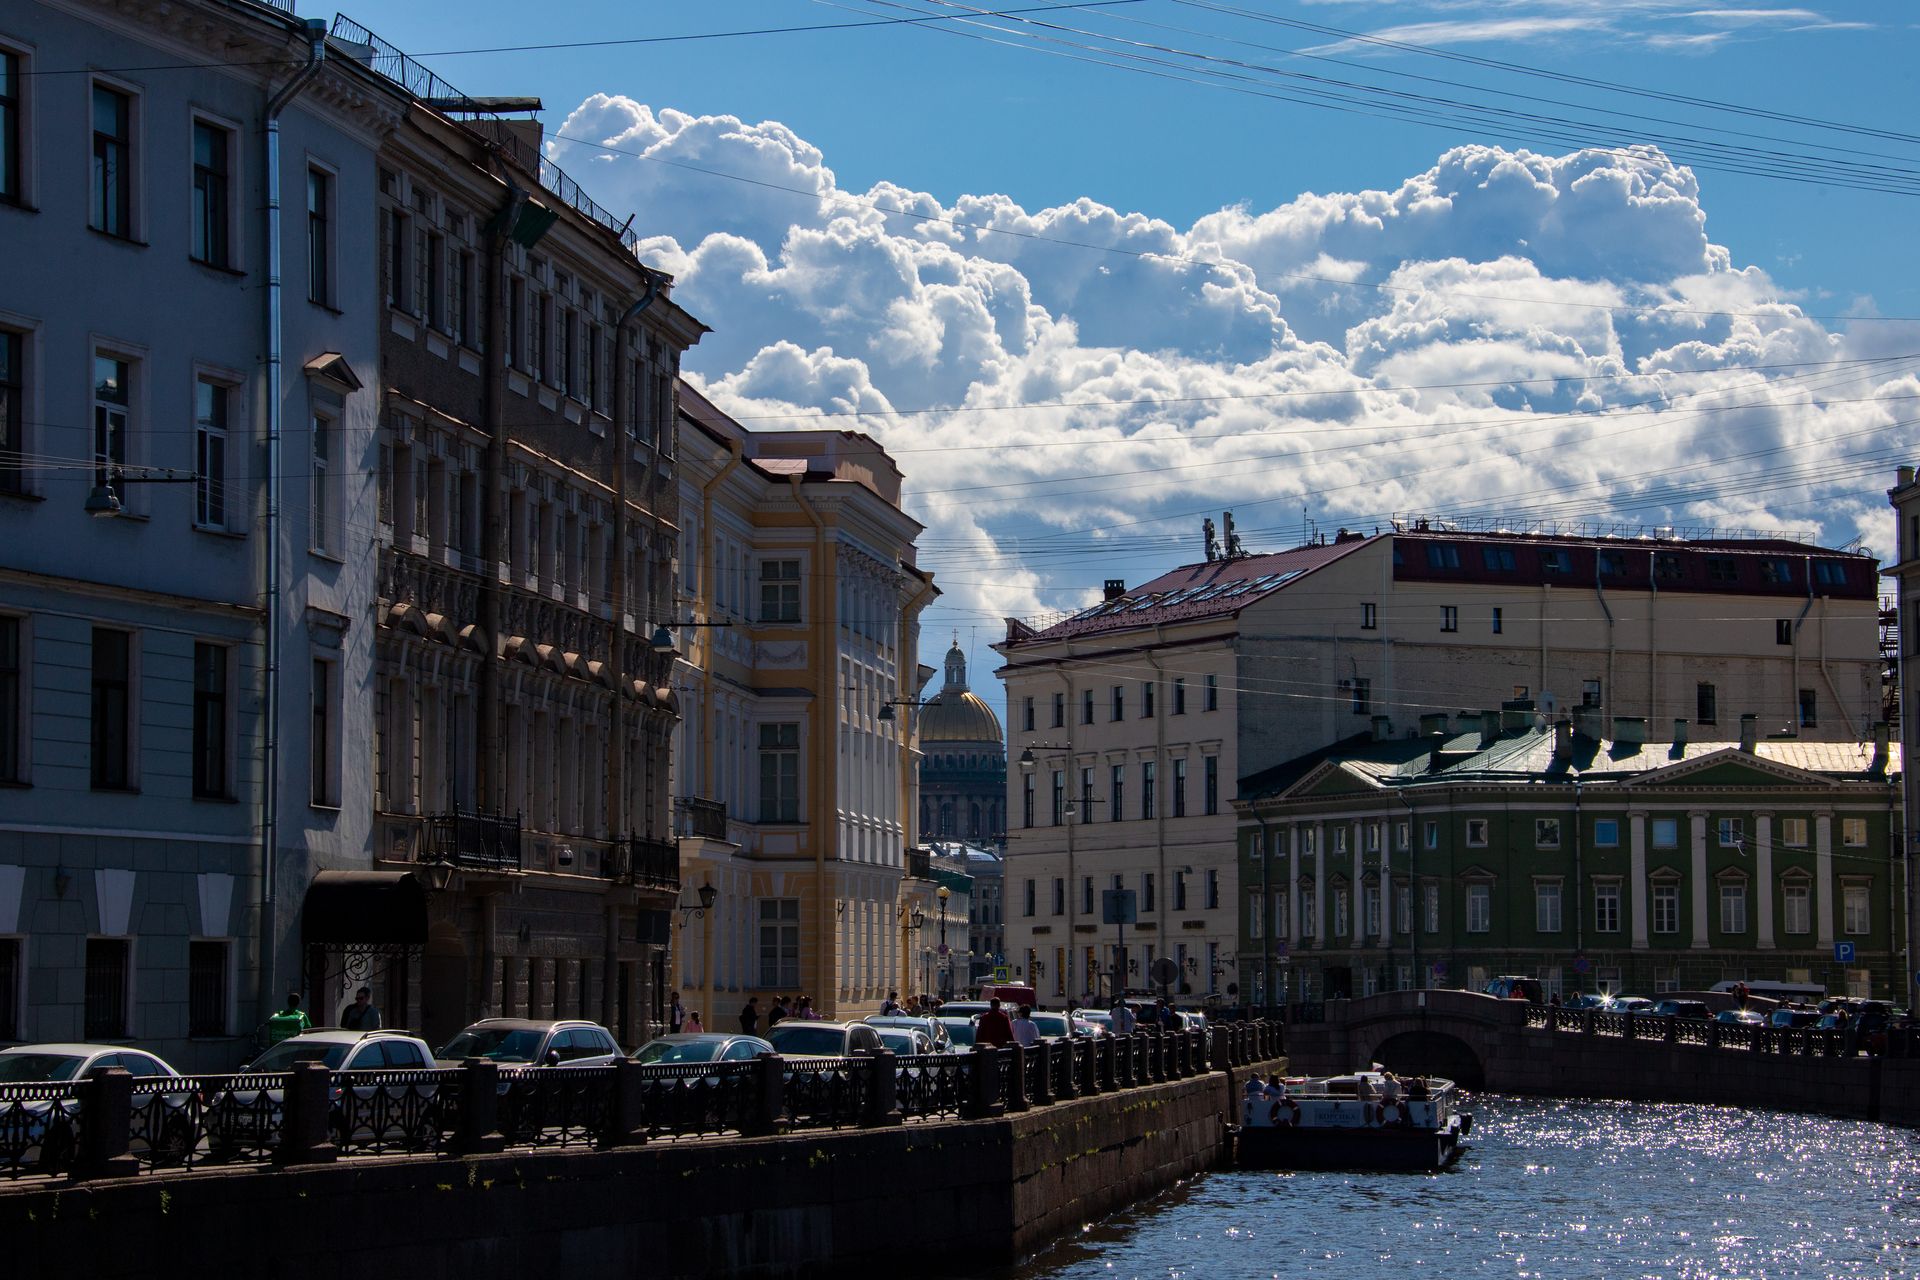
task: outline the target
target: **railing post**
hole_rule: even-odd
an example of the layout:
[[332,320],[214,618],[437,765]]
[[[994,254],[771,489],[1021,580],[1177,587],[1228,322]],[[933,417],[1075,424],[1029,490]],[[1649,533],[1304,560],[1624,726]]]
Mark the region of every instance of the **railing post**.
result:
[[1100,1087],[1103,1092],[1117,1091],[1121,1086],[1116,1072],[1116,1057],[1115,1048],[1112,1036],[1103,1036],[1092,1042],[1098,1057],[1099,1066],[1098,1071]]
[[1632,1010],[1627,1010],[1623,1015],[1623,1040],[1631,1041],[1636,1038],[1635,1020],[1636,1016]]
[[1099,1085],[1097,1077],[1097,1061],[1090,1042],[1077,1043],[1070,1038],[1065,1042],[1070,1044],[1074,1062],[1081,1070],[1080,1088],[1083,1095],[1090,1096],[1099,1093]]
[[1038,1058],[1037,1078],[1037,1086],[1031,1097],[1031,1104],[1035,1106],[1050,1105],[1054,1100],[1052,1082],[1054,1043],[1049,1040],[1041,1040],[1031,1052]]
[[860,1124],[862,1128],[893,1127],[903,1123],[902,1113],[898,1105],[897,1088],[896,1055],[890,1050],[880,1050],[864,1057],[855,1068],[868,1072],[868,1087],[865,1094]]
[[[132,1113],[132,1075],[123,1068],[113,1067],[94,1070],[80,1086],[81,1127],[79,1148],[71,1176],[76,1179],[130,1176],[138,1173],[138,1160],[130,1152]],[[161,1104],[157,1097],[148,1104],[158,1109]],[[54,1112],[59,1108],[58,1102],[48,1104]]]
[[1663,1042],[1669,1045],[1677,1043],[1678,1037],[1679,1017],[1675,1015],[1666,1019],[1662,1037]]
[[463,1062],[462,1089],[459,1130],[456,1136],[457,1149],[466,1154],[492,1153],[505,1149],[506,1139],[499,1127],[499,1065],[491,1059],[469,1058]]
[[973,1119],[997,1117],[1004,1113],[999,1087],[999,1049],[992,1046],[976,1046],[972,1055],[973,1068],[972,1085],[965,1115]]
[[608,1086],[612,1092],[608,1114],[608,1129],[601,1136],[600,1145],[607,1148],[640,1145],[647,1142],[644,1087],[644,1072],[640,1063],[621,1056],[613,1061]]
[[1051,1042],[1051,1051],[1061,1064],[1056,1068],[1059,1072],[1055,1094],[1056,1100],[1067,1101],[1080,1096],[1075,1069],[1076,1065],[1070,1038]]
[[1716,1021],[1710,1021],[1707,1025],[1706,1041],[1708,1049],[1718,1049],[1721,1045],[1720,1024]]
[[1582,1020],[1581,1033],[1586,1036],[1591,1037],[1597,1034],[1596,1027],[1596,1009],[1589,1007],[1580,1011]]
[[295,1064],[288,1073],[283,1096],[281,1140],[273,1154],[273,1163],[281,1166],[330,1162],[338,1157],[338,1149],[329,1134],[332,1073],[323,1063],[309,1061]]
[[1008,1078],[1009,1086],[1006,1101],[1006,1110],[1011,1113],[1027,1111],[1030,1105],[1026,1085],[1026,1064],[1031,1050],[1017,1042],[1010,1046],[1012,1063]]
[[742,1132],[747,1136],[761,1136],[774,1133],[778,1129],[784,1109],[784,1059],[776,1053],[763,1053],[756,1058],[755,1094],[742,1121]]

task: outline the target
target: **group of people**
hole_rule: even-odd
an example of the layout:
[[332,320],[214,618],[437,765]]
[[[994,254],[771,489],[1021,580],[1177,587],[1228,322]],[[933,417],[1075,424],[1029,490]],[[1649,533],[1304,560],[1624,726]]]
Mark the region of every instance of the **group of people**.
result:
[[815,1008],[811,996],[801,995],[790,1000],[785,994],[776,995],[766,1010],[762,1012],[757,996],[751,996],[738,1014],[741,1031],[748,1035],[758,1035],[763,1024],[769,1032],[780,1023],[790,1018],[803,1021],[823,1020],[823,1016]]

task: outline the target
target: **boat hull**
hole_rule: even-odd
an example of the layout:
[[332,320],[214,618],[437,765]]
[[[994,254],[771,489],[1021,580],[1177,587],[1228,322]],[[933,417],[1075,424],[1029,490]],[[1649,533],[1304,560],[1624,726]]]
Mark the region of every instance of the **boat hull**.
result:
[[1439,1171],[1453,1164],[1465,1148],[1466,1126],[1456,1114],[1440,1129],[1377,1127],[1246,1126],[1237,1130],[1234,1161],[1239,1168],[1256,1169]]

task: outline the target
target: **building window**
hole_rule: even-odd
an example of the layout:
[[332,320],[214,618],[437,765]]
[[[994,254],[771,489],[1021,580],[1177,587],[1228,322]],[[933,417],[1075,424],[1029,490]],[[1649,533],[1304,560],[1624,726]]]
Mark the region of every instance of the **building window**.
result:
[[412,311],[412,238],[411,221],[405,212],[396,206],[385,210],[383,226],[386,254],[386,300],[390,306],[405,311]]
[[801,584],[800,561],[795,559],[761,561],[760,570],[760,615],[763,622],[796,623],[801,620]]
[[1111,690],[1110,720],[1116,722],[1122,720],[1124,716],[1124,694],[1123,687],[1119,685],[1114,685]]
[[128,459],[131,397],[130,393],[131,363],[97,351],[94,358],[94,485],[101,488],[112,486]]
[[1791,619],[1782,618],[1776,620],[1776,645],[1791,646],[1794,642],[1794,625]]
[[1030,829],[1034,824],[1036,780],[1030,774],[1023,777],[1023,826]]
[[196,437],[195,522],[204,528],[225,529],[228,522],[225,497],[230,388],[202,377],[195,384],[196,410]]
[[1811,897],[1810,886],[1804,883],[1790,883],[1783,886],[1784,933],[1804,935],[1811,932]]
[[1542,882],[1535,885],[1536,931],[1543,933],[1559,933],[1562,929],[1562,885],[1558,882]]
[[1085,876],[1083,880],[1083,897],[1081,915],[1091,915],[1094,910],[1094,881],[1092,876]]
[[25,447],[25,339],[21,333],[0,330],[0,492],[18,494],[25,492],[25,470],[21,460]]
[[1798,691],[1797,707],[1798,711],[1798,725],[1803,728],[1817,727],[1817,695],[1815,689],[1803,688]]
[[1333,839],[1332,844],[1333,852],[1337,855],[1345,855],[1348,846],[1347,835],[1347,827],[1343,824],[1334,826],[1332,830]]
[[1594,826],[1594,843],[1597,848],[1614,848],[1619,846],[1619,823],[1617,819],[1596,819]]
[[1424,822],[1423,835],[1423,847],[1429,850],[1437,850],[1439,846],[1440,823],[1436,820],[1428,820]]
[[1678,847],[1678,820],[1674,818],[1656,818],[1651,821],[1652,846],[1657,849],[1674,849]]
[[1598,679],[1588,679],[1583,681],[1582,688],[1581,707],[1596,708],[1603,705],[1603,689],[1602,682]]
[[1744,841],[1744,820],[1737,818],[1720,818],[1717,824],[1717,842],[1720,848],[1742,848]]
[[1094,694],[1092,690],[1082,690],[1082,702],[1080,724],[1085,725],[1090,725],[1094,723]]
[[1653,576],[1658,581],[1671,582],[1678,581],[1683,577],[1681,559],[1677,554],[1666,552],[1655,554],[1653,566]]
[[1845,562],[1829,560],[1814,561],[1815,581],[1822,585],[1836,586],[1845,585],[1847,580],[1846,566]]
[[1171,796],[1172,816],[1177,818],[1187,816],[1186,786],[1187,776],[1187,761],[1185,757],[1176,757],[1172,762],[1172,792]]
[[1496,606],[1491,609],[1491,630],[1493,634],[1503,634],[1503,608]]
[[1218,709],[1218,675],[1210,674],[1205,677],[1203,710],[1211,712]]
[[231,267],[229,245],[230,217],[229,177],[232,136],[230,131],[208,122],[196,120],[193,125],[193,198],[190,254],[196,260],[221,268]]
[[[513,274],[506,279],[507,314],[505,328],[505,362],[509,368],[523,368],[525,348],[524,334],[525,322],[525,283],[522,277]],[[638,413],[630,410],[630,423],[637,436],[640,428],[640,418]],[[476,331],[484,332],[484,324],[476,324]],[[633,381],[636,386],[635,392],[637,396],[637,377]]]
[[1247,937],[1258,940],[1263,938],[1264,919],[1260,894],[1257,889],[1249,889],[1247,900]]
[[463,345],[474,346],[477,329],[472,318],[474,290],[475,256],[472,251],[463,249],[455,254],[452,276],[452,295],[450,307],[450,335],[454,341]]
[[307,260],[309,300],[320,305],[330,305],[333,298],[331,224],[332,196],[332,177],[322,170],[310,168],[307,177]]
[[1621,886],[1617,883],[1595,883],[1594,894],[1595,930],[1602,933],[1618,933],[1621,928]]
[[1141,764],[1141,819],[1151,821],[1155,816],[1157,788],[1156,763],[1149,761]]
[[764,988],[796,989],[800,984],[800,904],[797,898],[761,899],[758,905],[759,927],[759,985]]
[[1679,927],[1679,890],[1676,884],[1657,884],[1652,887],[1652,932],[1660,934],[1676,934]]
[[1299,896],[1301,916],[1300,934],[1302,938],[1315,938],[1318,934],[1317,901],[1315,886],[1306,884],[1301,887]]
[[[0,48],[0,199],[18,203],[23,199],[22,130],[22,57],[14,52]],[[0,1038],[7,1038],[4,1031],[0,1029]]]
[[1540,552],[1540,561],[1543,572],[1548,575],[1570,575],[1573,570],[1571,552],[1565,549],[1548,549]]
[[1471,818],[1466,821],[1466,842],[1469,847],[1486,847],[1488,843],[1489,831],[1489,819]]
[[1778,558],[1764,558],[1759,562],[1762,582],[1774,585],[1791,585],[1792,577],[1791,561]]
[[1454,606],[1442,606],[1442,616],[1441,631],[1446,632],[1458,632],[1458,608]]
[[128,993],[130,976],[131,940],[123,938],[91,938],[85,943],[84,1034],[88,1040],[116,1040],[129,1038]]
[[1438,933],[1440,926],[1440,893],[1438,884],[1427,883],[1422,885],[1422,922],[1423,932],[1430,934]]
[[1717,691],[1715,685],[1709,682],[1699,682],[1696,687],[1696,723],[1703,725],[1717,724]]
[[1031,732],[1035,729],[1035,702],[1032,696],[1023,697],[1022,710],[1022,727],[1024,731]]
[[1141,692],[1141,718],[1153,718],[1156,713],[1155,682],[1151,680],[1142,681]]
[[223,645],[196,642],[194,646],[193,795],[200,798],[224,798],[229,794],[228,775],[229,743],[228,686],[229,650]]
[[1867,843],[1867,824],[1865,818],[1857,817],[1842,818],[1842,830],[1843,844],[1852,847],[1864,847]]
[[15,617],[0,616],[0,781],[23,782],[22,733],[24,725],[22,631],[21,620]]
[[1215,815],[1219,813],[1219,762],[1217,757],[1208,756],[1203,759],[1203,815]]
[[132,195],[133,165],[132,148],[133,100],[130,95],[97,82],[92,89],[92,144],[91,227],[119,238],[132,238]]
[[1747,912],[1746,885],[1729,883],[1720,885],[1720,931],[1726,934],[1741,934],[1747,931]]
[[1870,903],[1868,886],[1861,884],[1846,884],[1842,886],[1843,932],[1851,936],[1864,936],[1871,933]]
[[1377,604],[1373,602],[1363,602],[1361,606],[1362,616],[1360,625],[1362,629],[1372,630],[1377,628]]
[[1057,917],[1065,914],[1065,881],[1063,877],[1054,877],[1052,882],[1051,907],[1053,916]]
[[1354,715],[1369,715],[1371,710],[1370,693],[1371,687],[1370,678],[1359,677],[1352,680],[1350,686],[1350,709]]
[[1052,696],[1052,727],[1057,728],[1065,727],[1065,700],[1066,696],[1064,692],[1055,692]]
[[798,723],[761,724],[758,729],[760,786],[759,821],[792,823],[800,821],[799,792],[800,744]]
[[131,709],[133,633],[97,627],[92,630],[91,661],[91,786],[97,789],[124,790],[131,787]]
[[[1124,819],[1124,766],[1115,764],[1110,767],[1109,821],[1117,821]],[[1090,790],[1090,772],[1083,772],[1083,791]],[[1083,795],[1083,806],[1090,800],[1090,796]],[[1083,814],[1083,820],[1090,820],[1091,814]]]
[[1173,682],[1173,692],[1172,715],[1186,715],[1186,681],[1184,677],[1176,677]]
[[1024,917],[1033,917],[1036,913],[1036,883],[1034,879],[1029,878],[1024,881],[1023,892]]
[[423,259],[423,270],[425,295],[423,308],[427,322],[434,329],[444,332],[447,327],[447,311],[444,272],[444,240],[439,233],[429,233],[424,236]]
[[311,664],[309,756],[310,760],[310,803],[319,806],[332,806],[338,803],[338,771],[336,766],[338,730],[336,674],[333,662],[317,658]]
[[224,941],[192,941],[189,945],[189,1035],[193,1037],[220,1037],[228,1034],[228,960],[230,944]]
[[1513,550],[1508,547],[1483,546],[1483,565],[1487,571],[1511,573],[1517,568]]
[[1412,933],[1412,893],[1410,887],[1400,886],[1394,891],[1395,913],[1395,931],[1399,933]]
[[1488,933],[1491,927],[1491,885],[1481,883],[1467,886],[1466,895],[1466,930],[1470,933]]
[[1808,840],[1808,821],[1804,818],[1785,818],[1780,821],[1782,845],[1793,847],[1806,847]]
[[1063,824],[1065,813],[1065,779],[1063,770],[1052,770],[1052,794],[1051,819],[1052,825],[1058,826]]
[[1156,881],[1154,872],[1143,872],[1141,879],[1141,900],[1140,909],[1142,913],[1150,913],[1156,909]]
[[1457,569],[1461,566],[1458,549],[1454,544],[1448,543],[1431,542],[1426,545],[1426,557],[1430,569]]
[[1348,922],[1349,898],[1347,888],[1336,884],[1333,891],[1333,908],[1332,937],[1345,937],[1349,935]]
[[1362,932],[1365,937],[1377,937],[1381,932],[1381,889],[1378,884],[1363,884]]
[[1550,849],[1559,847],[1561,839],[1561,824],[1559,819],[1551,818],[1535,819],[1535,843],[1537,848]]
[[337,488],[333,475],[335,424],[325,415],[315,413],[311,423],[310,497],[311,549],[325,555],[335,555],[339,551],[334,533]]

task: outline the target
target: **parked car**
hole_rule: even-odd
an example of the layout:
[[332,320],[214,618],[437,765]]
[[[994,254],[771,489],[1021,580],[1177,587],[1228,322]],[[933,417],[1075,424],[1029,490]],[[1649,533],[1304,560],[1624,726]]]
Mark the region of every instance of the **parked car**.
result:
[[1702,1020],[1711,1020],[1712,1012],[1704,1002],[1691,999],[1674,999],[1670,998],[1661,1000],[1656,1003],[1652,1012],[1657,1016],[1666,1016]]
[[762,1054],[776,1052],[768,1040],[756,1036],[726,1033],[676,1033],[657,1038],[640,1047],[632,1057],[643,1065],[663,1065],[753,1060]]
[[1715,1017],[1715,1021],[1722,1024],[1756,1026],[1766,1026],[1766,1019],[1756,1011],[1745,1009],[1729,1009],[1720,1011]]
[[[305,1032],[274,1044],[242,1069],[244,1074],[283,1073],[304,1062],[319,1062],[334,1072],[425,1070],[436,1065],[426,1042],[406,1031],[394,1029],[364,1032],[332,1029]],[[204,1120],[209,1147],[214,1153],[228,1155],[243,1149],[264,1149],[279,1141],[283,1122],[284,1095],[281,1089],[228,1088],[217,1091],[205,1103]],[[331,1090],[331,1128],[335,1141],[388,1137],[388,1129],[376,1133],[355,1117],[366,1108],[348,1107],[337,1079]],[[437,1087],[430,1083],[402,1085],[358,1082],[350,1089],[359,1103],[368,1103],[379,1089],[413,1089],[429,1099]]]
[[1574,993],[1566,998],[1562,1004],[1563,1008],[1575,1010],[1588,1009],[1606,1009],[1609,1004],[1609,997],[1593,993]]
[[837,1023],[814,1020],[785,1020],[768,1034],[767,1038],[778,1053],[788,1057],[835,1058],[878,1051],[882,1046],[878,1030],[864,1022]]
[[[82,1080],[95,1070],[121,1067],[137,1079],[178,1077],[178,1071],[156,1055],[123,1046],[80,1043],[21,1044],[0,1051],[0,1084],[57,1083]],[[77,1134],[77,1103],[47,1099],[20,1099],[0,1102],[0,1128],[23,1147],[20,1160],[47,1174],[63,1170],[73,1155]],[[133,1124],[136,1134],[157,1137],[159,1158],[183,1159],[193,1142],[192,1123],[184,1109],[190,1098],[184,1090],[180,1094],[140,1093],[133,1098],[136,1113],[159,1104],[173,1114],[157,1117],[158,1124],[137,1113]],[[136,1155],[147,1150],[144,1136],[133,1145]]]
[[920,1030],[926,1034],[934,1045],[934,1052],[951,1052],[951,1046],[946,1027],[936,1018],[897,1014],[893,1015],[875,1015],[867,1017],[864,1021],[877,1028],[903,1028]]
[[1651,999],[1634,996],[1617,995],[1611,997],[1606,1007],[1608,1012],[1623,1013],[1630,1013],[1638,1015],[1652,1015],[1656,1005]]
[[[954,1000],[945,1002],[936,1010],[935,1016],[942,1018],[953,1018],[958,1017],[971,1018],[987,1012],[991,1006],[986,1000]],[[1003,1002],[1002,1008],[1010,1017],[1017,1007]]]
[[1515,975],[1495,977],[1483,989],[1485,994],[1501,998],[1524,999],[1532,1003],[1545,1003],[1545,990],[1538,979]]
[[1781,1007],[1776,1009],[1769,1015],[1768,1024],[1775,1028],[1806,1028],[1814,1026],[1820,1019],[1822,1015],[1812,1010]]
[[611,1033],[596,1023],[576,1020],[543,1020],[508,1018],[486,1018],[469,1026],[440,1049],[435,1058],[443,1065],[454,1066],[468,1058],[485,1058],[507,1065],[551,1065],[578,1066],[608,1065],[617,1057],[624,1056]]
[[881,1040],[883,1047],[899,1056],[922,1056],[936,1053],[931,1038],[926,1031],[909,1027],[882,1026],[875,1028]]
[[957,1017],[943,1016],[936,1019],[947,1035],[950,1046],[955,1051],[972,1049],[975,1043],[976,1019],[972,1017]]

